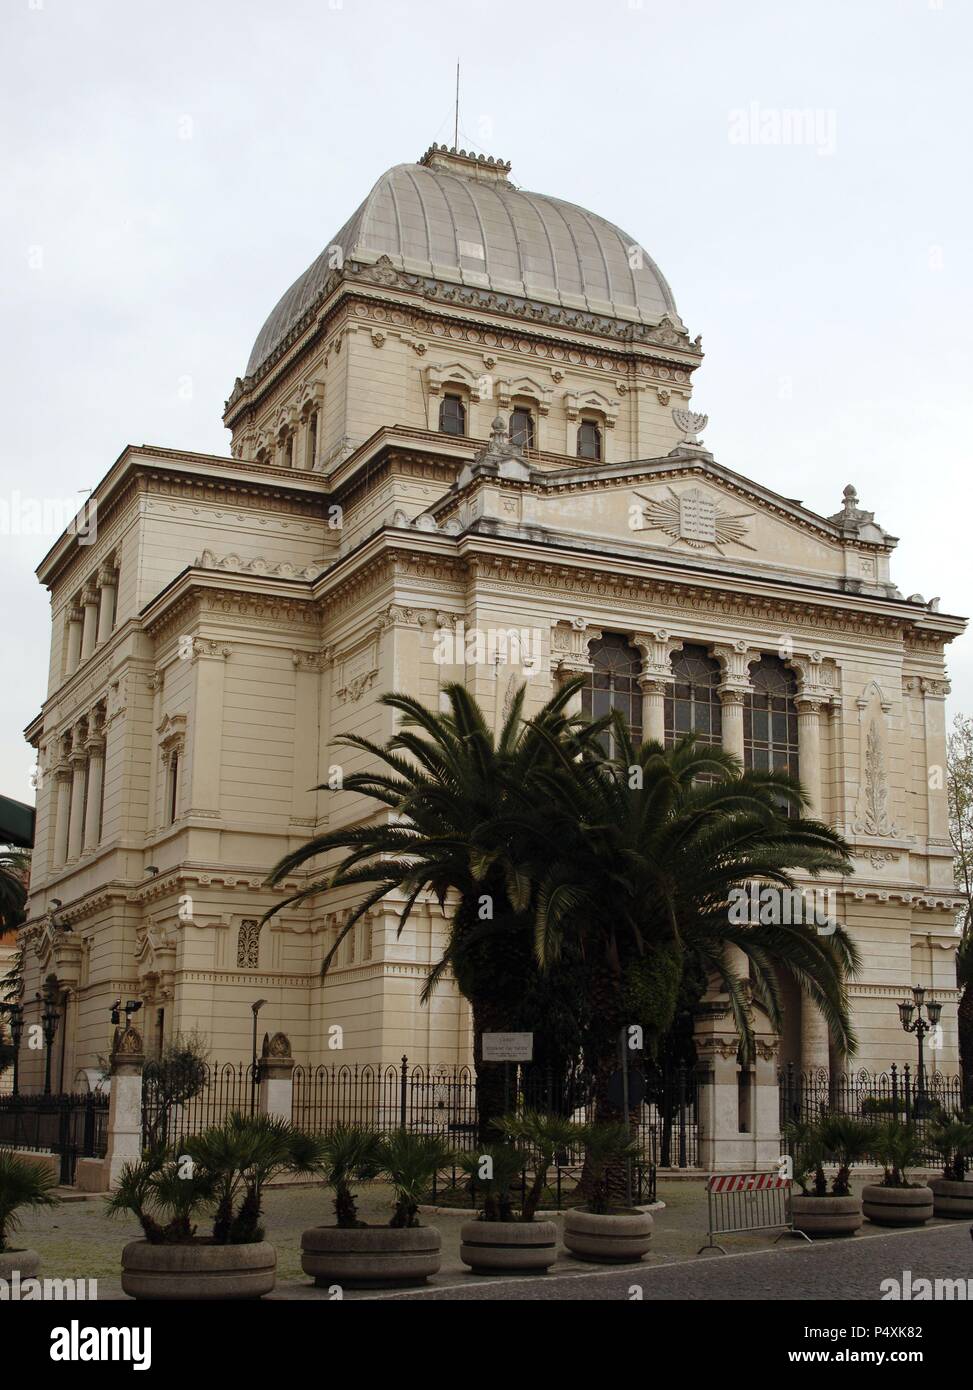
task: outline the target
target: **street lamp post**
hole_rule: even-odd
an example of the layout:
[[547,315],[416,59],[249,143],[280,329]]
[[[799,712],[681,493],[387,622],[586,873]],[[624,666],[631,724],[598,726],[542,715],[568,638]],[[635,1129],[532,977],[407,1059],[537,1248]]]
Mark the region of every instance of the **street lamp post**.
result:
[[[926,1090],[924,1052],[925,1036],[939,1025],[943,1005],[935,1000],[926,1000],[924,986],[918,985],[912,988],[912,1000],[905,999],[898,1005],[903,1031],[916,1035],[918,1051],[916,1111],[920,1116],[925,1108],[925,1094]],[[924,1007],[928,1019],[922,1017]]]
[[252,1033],[251,1097],[250,1114],[254,1116],[256,1109],[257,1082],[258,1074],[257,1041],[257,1034],[258,1014],[260,1010],[268,1001],[261,998],[254,1002],[251,1006],[253,1016]]
[[24,1027],[23,1009],[21,1005],[13,1003],[1,1003],[0,1011],[7,1013],[10,1017],[10,1027],[12,1042],[13,1058],[12,1095],[16,1098],[19,1094],[19,1049]]
[[51,1071],[53,1046],[56,1036],[60,1015],[55,996],[45,998],[41,1020],[46,1051],[45,1056],[45,1073],[44,1096],[51,1096]]

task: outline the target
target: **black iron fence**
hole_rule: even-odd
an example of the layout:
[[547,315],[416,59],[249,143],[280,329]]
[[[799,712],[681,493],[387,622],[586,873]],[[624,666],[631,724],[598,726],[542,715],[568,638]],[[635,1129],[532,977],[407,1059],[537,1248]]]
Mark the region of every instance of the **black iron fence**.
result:
[[22,1149],[54,1152],[60,1159],[60,1184],[74,1184],[77,1159],[83,1157],[104,1157],[107,1145],[108,1097],[99,1093],[48,1095],[7,1096],[0,1098],[0,1146]]
[[[477,1134],[476,1073],[469,1067],[453,1064],[411,1064],[405,1056],[398,1064],[323,1064],[312,1068],[294,1067],[292,1122],[303,1129],[324,1130],[337,1123],[367,1124],[384,1131],[400,1128],[442,1136],[456,1148],[472,1148]],[[644,1102],[631,1110],[647,1163],[663,1167],[693,1167],[698,1165],[698,1081],[694,1069],[684,1065],[669,1069],[648,1069],[645,1074]],[[510,1064],[505,1074],[506,1110],[553,1110],[583,1122],[593,1117],[590,1080],[578,1071],[566,1075],[546,1067]]]
[[293,1077],[292,1121],[298,1127],[315,1131],[325,1130],[338,1123],[365,1124],[386,1132],[399,1128],[444,1136],[457,1147],[466,1147],[475,1137],[477,1124],[476,1079],[472,1068],[458,1065],[415,1065],[404,1056],[399,1064],[324,1064],[311,1068],[295,1067]]
[[253,1069],[250,1063],[220,1063],[195,1060],[188,1065],[147,1063],[143,1075],[142,1104],[143,1144],[147,1147],[176,1143],[222,1121],[235,1110],[246,1114],[256,1107],[256,1089]]
[[[812,1121],[828,1113],[842,1113],[866,1120],[897,1118],[914,1126],[921,1136],[944,1113],[949,1114],[962,1109],[962,1077],[929,1071],[920,1078],[907,1063],[900,1067],[893,1062],[887,1071],[877,1073],[864,1070],[838,1074],[827,1070],[800,1071],[791,1064],[779,1072],[781,1129],[789,1122]],[[924,1154],[923,1162],[939,1162],[931,1147]]]

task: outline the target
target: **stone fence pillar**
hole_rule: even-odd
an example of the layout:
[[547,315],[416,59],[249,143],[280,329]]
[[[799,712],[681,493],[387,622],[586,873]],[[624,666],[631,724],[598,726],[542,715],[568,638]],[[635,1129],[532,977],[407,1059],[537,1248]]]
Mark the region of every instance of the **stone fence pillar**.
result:
[[265,1033],[259,1065],[259,1090],[258,1105],[260,1114],[279,1117],[290,1123],[292,1116],[294,1062],[289,1040],[283,1033],[278,1032],[272,1038]]
[[111,1059],[112,1076],[108,1123],[108,1138],[104,1169],[106,1189],[111,1190],[117,1187],[122,1168],[128,1163],[138,1162],[142,1152],[142,1076],[145,1059],[142,1035],[130,1026],[116,1032]]
[[781,1152],[778,1079],[776,1066],[777,1040],[762,1017],[755,1019],[755,1062],[747,1068],[738,1061],[739,1041],[726,1000],[712,998],[704,1005],[695,1030],[699,1084],[699,1164],[708,1172],[767,1171],[774,1169]]

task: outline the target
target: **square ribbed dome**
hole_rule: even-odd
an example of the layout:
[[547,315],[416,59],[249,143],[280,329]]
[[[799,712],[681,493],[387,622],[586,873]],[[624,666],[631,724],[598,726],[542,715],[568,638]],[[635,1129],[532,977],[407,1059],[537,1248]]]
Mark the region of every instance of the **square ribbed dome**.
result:
[[385,257],[401,271],[646,324],[656,324],[664,314],[677,318],[672,292],[660,271],[638,242],[604,218],[563,200],[515,188],[508,178],[509,164],[433,146],[418,164],[400,164],[384,173],[355,213],[277,304],[256,339],[246,371],[251,376],[317,301],[335,265],[335,247],[340,248],[342,260],[371,264]]

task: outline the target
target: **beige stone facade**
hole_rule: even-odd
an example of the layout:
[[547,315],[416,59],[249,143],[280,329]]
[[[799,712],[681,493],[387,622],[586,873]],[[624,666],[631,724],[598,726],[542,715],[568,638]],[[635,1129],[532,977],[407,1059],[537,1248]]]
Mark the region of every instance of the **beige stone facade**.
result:
[[[758,757],[752,681],[757,662],[783,673],[801,773],[815,807],[853,842],[857,874],[838,890],[839,913],[861,944],[866,968],[853,989],[862,1066],[912,1059],[895,1005],[909,983],[931,984],[946,1004],[937,1066],[955,1069],[954,911],[945,797],[944,649],[965,623],[895,589],[888,569],[894,543],[850,491],[831,518],[730,471],[697,442],[685,412],[702,347],[687,333],[661,275],[635,242],[590,213],[514,189],[504,165],[434,150],[418,165],[393,169],[272,315],[226,405],[231,457],[127,447],[96,489],[97,532],[62,536],[37,571],[52,595],[50,693],[28,733],[41,769],[29,916],[27,1001],[52,971],[69,995],[62,1035],[68,1079],[107,1051],[113,1000],[140,999],[147,1048],[182,1030],[205,1032],[216,1059],[249,1056],[252,1001],[266,998],[260,1026],[288,1033],[297,1061],[466,1061],[471,1039],[466,1007],[448,985],[424,1008],[418,993],[443,931],[437,908],[421,903],[398,939],[394,903],[361,922],[324,982],[319,966],[352,901],[340,892],[256,926],[275,898],[262,884],[270,866],[315,831],[360,817],[364,805],[346,792],[313,790],[362,764],[332,742],[343,732],[385,739],[393,728],[377,697],[394,687],[436,704],[445,681],[463,679],[496,721],[525,675],[534,709],[570,674],[591,672],[614,634],[633,660],[643,732],[665,735],[673,697],[673,658],[689,649],[714,665],[722,741],[751,761]],[[784,1059],[827,1064],[827,1043],[813,1016],[793,997],[781,1046]],[[36,1085],[40,1056],[26,1057],[22,1084]]]

